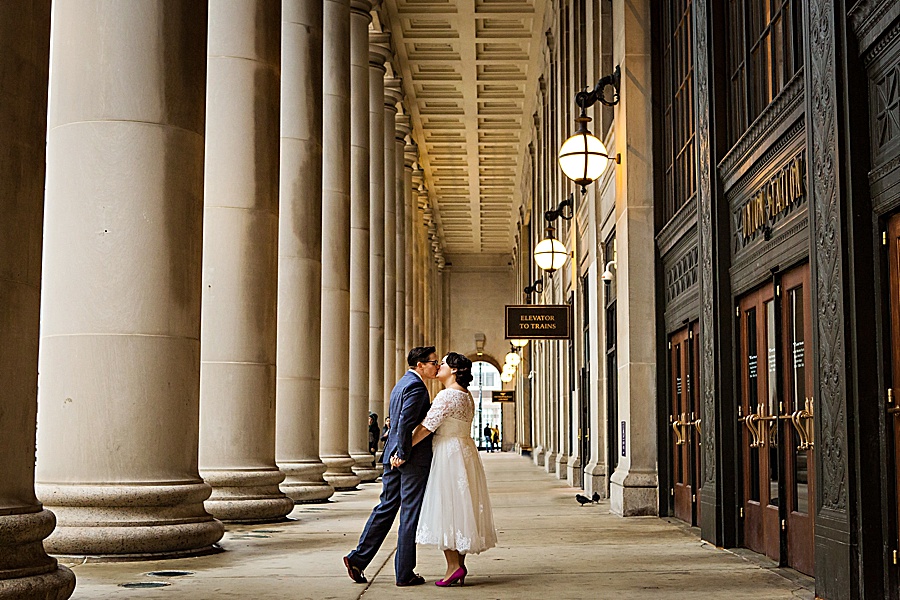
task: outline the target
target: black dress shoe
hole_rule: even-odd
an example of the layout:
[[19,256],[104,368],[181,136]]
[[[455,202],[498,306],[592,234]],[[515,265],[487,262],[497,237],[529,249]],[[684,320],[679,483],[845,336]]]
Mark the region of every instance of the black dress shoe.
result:
[[397,582],[395,586],[401,587],[422,585],[426,583],[425,579],[421,575],[414,574],[413,578],[405,582]]
[[344,564],[347,569],[349,577],[356,583],[367,583],[367,580],[363,573],[363,571],[357,567],[351,564],[348,556],[345,556],[343,559]]

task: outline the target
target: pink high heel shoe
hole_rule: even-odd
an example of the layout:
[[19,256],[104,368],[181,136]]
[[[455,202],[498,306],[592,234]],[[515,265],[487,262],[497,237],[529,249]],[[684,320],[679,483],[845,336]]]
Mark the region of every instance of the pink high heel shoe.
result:
[[449,587],[458,582],[460,586],[464,585],[465,578],[467,574],[467,570],[463,567],[459,567],[448,579],[435,581],[435,585],[439,587]]

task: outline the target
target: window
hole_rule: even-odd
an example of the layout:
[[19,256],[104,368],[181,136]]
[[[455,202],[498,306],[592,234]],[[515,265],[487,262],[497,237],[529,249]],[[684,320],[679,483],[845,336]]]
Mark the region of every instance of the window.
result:
[[728,127],[729,145],[733,145],[750,125],[777,96],[803,65],[802,0],[726,0],[726,17],[728,24],[727,57],[727,70],[729,78]]
[[667,3],[663,15],[663,94],[664,114],[663,133],[664,141],[665,191],[664,221],[668,221],[680,207],[694,196],[696,189],[696,159],[694,147],[694,114],[692,0],[675,0]]

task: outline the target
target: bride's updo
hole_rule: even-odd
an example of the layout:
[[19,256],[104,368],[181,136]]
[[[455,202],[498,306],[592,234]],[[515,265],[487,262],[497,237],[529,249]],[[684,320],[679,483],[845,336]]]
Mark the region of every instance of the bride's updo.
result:
[[465,356],[461,354],[453,352],[449,352],[445,359],[445,363],[452,369],[456,369],[456,382],[464,388],[468,389],[469,384],[473,381],[472,368],[472,361]]

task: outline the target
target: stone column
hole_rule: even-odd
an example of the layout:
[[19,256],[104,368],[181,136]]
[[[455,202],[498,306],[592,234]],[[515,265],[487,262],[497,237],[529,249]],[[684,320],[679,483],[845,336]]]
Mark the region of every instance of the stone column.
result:
[[[410,210],[411,216],[410,220],[411,230],[415,231],[415,225],[417,221],[421,221],[421,212],[420,208],[423,196],[427,197],[427,192],[424,186],[424,171],[420,168],[415,170],[410,170],[407,179],[410,192]],[[441,345],[438,340],[432,337],[422,336],[422,343],[426,343],[436,346],[438,355],[442,357],[441,353],[446,351]],[[407,146],[407,156],[412,168],[417,155],[417,147],[411,144]],[[407,331],[408,345],[412,346],[419,345],[418,341],[415,337],[415,330]]]
[[322,49],[323,0],[284,0],[282,4],[282,72],[278,306],[277,378],[276,389],[276,462],[287,477],[280,488],[296,502],[318,502],[331,497],[335,490],[322,478],[326,468],[319,457],[321,297],[322,139]]
[[369,58],[368,26],[371,21],[370,11],[372,7],[371,0],[351,0],[350,53],[351,68],[350,79],[350,117],[351,149],[350,164],[351,171],[350,188],[351,215],[350,260],[350,351],[354,357],[349,369],[349,450],[354,462],[353,471],[364,482],[375,481],[379,474],[374,467],[374,456],[368,452],[369,376],[369,361],[367,355],[369,349],[370,201],[370,187]]
[[351,470],[355,463],[348,450],[350,345],[350,219],[350,0],[325,0],[323,23],[323,132],[328,132],[328,143],[323,144],[322,279],[321,354],[320,359],[320,456],[327,468],[324,477],[336,490],[355,488],[360,480]]
[[[401,100],[400,80],[396,78],[387,78],[384,82],[385,97],[384,102],[384,147],[385,223],[384,228],[385,250],[385,299],[384,322],[385,339],[384,344],[384,414],[389,415],[390,394],[397,381],[396,338],[396,245],[393,241],[396,237],[396,207],[397,191],[395,171],[396,146],[394,141],[397,111],[396,105]],[[407,365],[404,357],[400,367]]]
[[275,385],[278,228],[279,110],[281,4],[264,0],[212,1],[209,6],[209,22],[204,209],[199,472],[214,491],[204,505],[213,516],[225,521],[256,522],[279,520],[293,510],[293,501],[278,490],[284,476],[275,463]]
[[650,9],[650,2],[643,1],[628,9],[620,2],[613,3],[613,19],[623,30],[614,42],[614,55],[623,73],[619,104],[616,108],[616,151],[626,158],[616,167],[617,317],[618,395],[619,420],[625,422],[625,452],[611,478],[611,511],[624,516],[656,514],[658,509],[658,487],[656,429],[656,332],[645,325],[655,320],[655,279],[647,276],[654,268],[653,225],[653,200],[652,127],[649,119],[652,99],[647,88],[634,82],[646,81],[652,72],[650,34],[644,25]]
[[415,227],[418,213],[415,206],[416,193],[414,192],[412,180],[412,168],[417,156],[417,148],[408,134],[409,143],[404,143],[404,153],[402,179],[404,192],[405,216],[405,235],[407,251],[405,276],[406,280],[405,287],[406,293],[404,303],[406,318],[404,347],[407,351],[414,346],[423,345],[424,342],[417,337],[412,317],[412,309],[416,292],[415,277],[417,266],[415,247],[409,242],[415,238],[416,231]]
[[3,459],[0,463],[0,598],[69,598],[75,586],[75,575],[44,552],[43,541],[55,527],[55,515],[41,506],[34,494],[34,466],[40,315],[41,255],[43,215],[47,96],[50,34],[50,0],[38,0],[0,5],[0,72],[17,73],[17,84],[4,89],[0,106],[0,251],[0,419],[0,438],[3,442]]
[[[385,340],[385,176],[384,166],[385,154],[385,124],[384,89],[385,61],[390,57],[389,34],[380,33],[369,33],[369,69],[370,151],[370,224],[369,351],[369,410],[379,415],[379,425],[383,425],[385,416],[385,370],[384,366]],[[376,470],[382,465],[376,461]]]
[[212,491],[198,473],[201,272],[207,5],[188,0],[150,1],[139,4],[86,0],[54,3],[47,165],[37,471],[37,496],[57,513],[59,526],[45,544],[52,553],[144,558],[208,550],[223,534],[223,525],[205,512],[203,504]]
[[405,139],[410,130],[410,118],[408,114],[398,114],[396,118],[395,139],[395,197],[396,201],[395,269],[396,277],[395,300],[396,304],[395,345],[396,376],[400,377],[408,367],[406,359],[409,350],[406,338],[407,322],[405,306],[407,295],[407,272],[411,259],[411,253],[407,241],[407,218],[408,206],[404,172],[405,152]]

